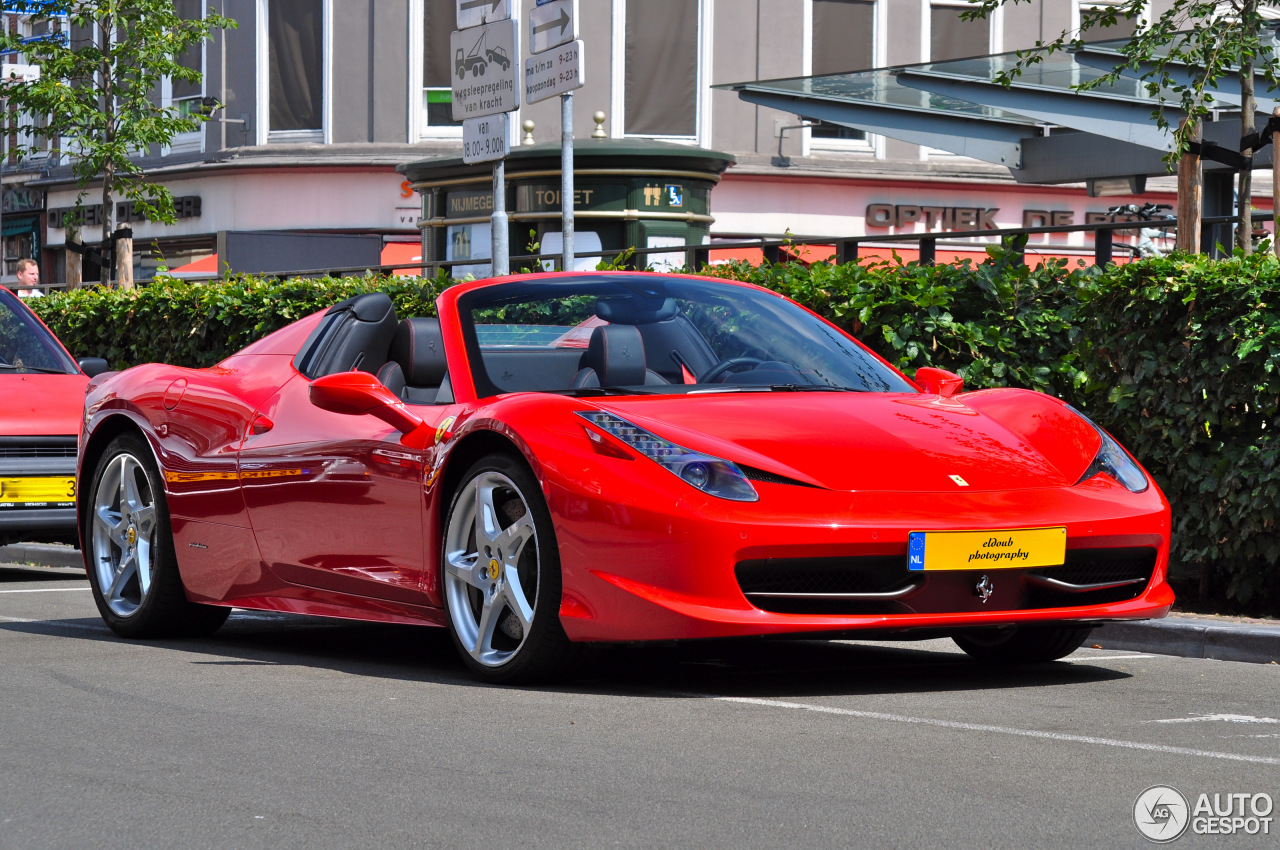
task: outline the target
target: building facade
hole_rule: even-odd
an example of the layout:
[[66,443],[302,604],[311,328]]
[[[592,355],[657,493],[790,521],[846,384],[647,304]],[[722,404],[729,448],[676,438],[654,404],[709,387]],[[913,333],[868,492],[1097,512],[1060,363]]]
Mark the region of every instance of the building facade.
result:
[[[614,138],[654,139],[730,153],[737,161],[711,193],[712,237],[801,235],[819,237],[1045,223],[1082,223],[1117,200],[1087,197],[1082,187],[1019,187],[1002,168],[838,126],[803,126],[796,116],[746,103],[715,84],[832,73],[1009,51],[1055,37],[1106,6],[1106,0],[1033,0],[1001,8],[989,21],[967,22],[960,17],[968,4],[957,0],[580,0],[580,32],[585,45],[585,86],[575,93],[575,137],[588,138],[597,126],[592,115],[604,112],[604,129]],[[159,226],[117,207],[135,234],[136,277],[147,278],[159,266],[175,268],[214,254],[220,231],[376,234],[389,244],[417,241],[422,202],[395,168],[406,162],[461,153],[461,126],[452,120],[450,90],[456,68],[448,46],[459,0],[175,0],[182,14],[197,15],[208,5],[239,23],[187,59],[205,72],[202,86],[164,85],[157,98],[187,110],[215,100],[222,105],[203,128],[143,157],[145,168],[180,199],[177,225]],[[63,163],[32,158],[4,169],[3,273],[10,278],[19,256],[38,255],[46,281],[64,279],[65,213],[79,194]],[[532,140],[550,143],[561,136],[558,100],[523,106],[512,118],[513,145],[527,137],[521,125],[533,121]],[[517,18],[525,21],[536,0],[512,0]],[[9,27],[31,26],[23,15],[7,14]],[[95,190],[84,198],[92,222]],[[1114,35],[1133,29],[1123,20]],[[1145,199],[1172,200],[1159,192]]]

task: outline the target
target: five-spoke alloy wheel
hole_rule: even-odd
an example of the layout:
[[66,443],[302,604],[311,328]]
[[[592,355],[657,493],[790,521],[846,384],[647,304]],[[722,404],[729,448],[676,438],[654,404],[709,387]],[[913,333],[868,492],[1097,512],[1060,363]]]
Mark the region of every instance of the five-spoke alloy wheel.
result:
[[93,473],[92,488],[84,516],[90,582],[98,608],[107,624],[121,636],[143,638],[212,633],[226,620],[230,609],[194,604],[186,599],[176,564],[167,509],[159,473],[147,444],[137,435],[125,434],[114,439],[100,458]]
[[523,463],[503,453],[483,457],[466,472],[452,500],[445,531],[442,562],[444,590],[453,640],[468,667],[481,678],[493,682],[534,681],[564,671],[573,649],[559,623],[560,583],[559,561],[550,516],[534,476]]

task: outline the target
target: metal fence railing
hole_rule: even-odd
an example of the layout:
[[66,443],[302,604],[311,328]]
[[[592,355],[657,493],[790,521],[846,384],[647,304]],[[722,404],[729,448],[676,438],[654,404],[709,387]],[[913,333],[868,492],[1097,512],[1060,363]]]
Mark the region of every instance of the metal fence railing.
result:
[[[935,264],[938,249],[980,251],[993,244],[1004,244],[1012,251],[1015,261],[1024,262],[1028,251],[1044,254],[1072,253],[1087,257],[1090,246],[1064,243],[1030,243],[1030,237],[1045,235],[1093,234],[1092,259],[1098,266],[1115,262],[1117,249],[1135,257],[1136,247],[1116,240],[1116,236],[1153,227],[1174,234],[1178,223],[1176,218],[1158,219],[1097,222],[1088,224],[959,231],[864,235],[851,237],[803,236],[756,237],[679,246],[615,249],[576,253],[575,258],[615,262],[628,268],[644,268],[651,264],[643,261],[654,255],[683,255],[685,268],[700,269],[711,264],[712,253],[758,250],[765,261],[777,262],[785,255],[795,256],[816,245],[829,251],[832,262],[843,263],[859,259],[861,249],[901,246],[918,250],[920,264]],[[298,269],[263,274],[277,278],[385,274],[414,269],[431,278],[441,269],[485,264],[488,257],[392,264]],[[1232,216],[1203,217],[1203,246],[1206,251],[1230,253]],[[509,257],[511,269],[552,270],[560,267],[560,254],[522,254]],[[1272,213],[1256,213],[1252,216],[1255,232],[1260,224],[1272,221]],[[185,274],[184,279],[199,280],[220,279],[221,273]],[[39,289],[46,291],[66,288],[64,284],[40,284]],[[137,280],[138,285],[145,285],[149,280]]]

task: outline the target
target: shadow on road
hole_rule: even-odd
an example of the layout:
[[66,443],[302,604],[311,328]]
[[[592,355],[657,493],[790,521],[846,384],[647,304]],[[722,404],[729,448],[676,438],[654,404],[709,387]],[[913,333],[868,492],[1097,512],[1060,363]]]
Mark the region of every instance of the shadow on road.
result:
[[[894,645],[812,640],[744,639],[595,648],[574,679],[545,689],[624,696],[669,696],[710,695],[767,697],[799,697],[973,691],[1076,685],[1129,678],[1129,674],[1083,660],[1016,667],[979,665],[960,653],[913,643]],[[195,665],[315,667],[354,675],[477,687],[457,657],[447,631],[437,628],[375,624],[238,610],[216,635],[208,639],[137,642],[120,640],[98,618],[0,623],[0,629],[187,653]]]

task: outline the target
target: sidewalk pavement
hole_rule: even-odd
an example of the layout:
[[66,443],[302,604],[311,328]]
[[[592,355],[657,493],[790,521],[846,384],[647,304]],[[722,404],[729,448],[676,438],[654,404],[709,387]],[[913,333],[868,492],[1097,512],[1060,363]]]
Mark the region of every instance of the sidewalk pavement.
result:
[[[1210,615],[1176,614],[1165,619],[1148,621],[1114,622],[1098,627],[1089,638],[1088,645],[1109,649],[1125,650],[1186,657],[1257,663],[1280,664],[1280,621]],[[80,551],[69,546],[37,544],[0,545],[0,566],[29,565],[84,570]]]

